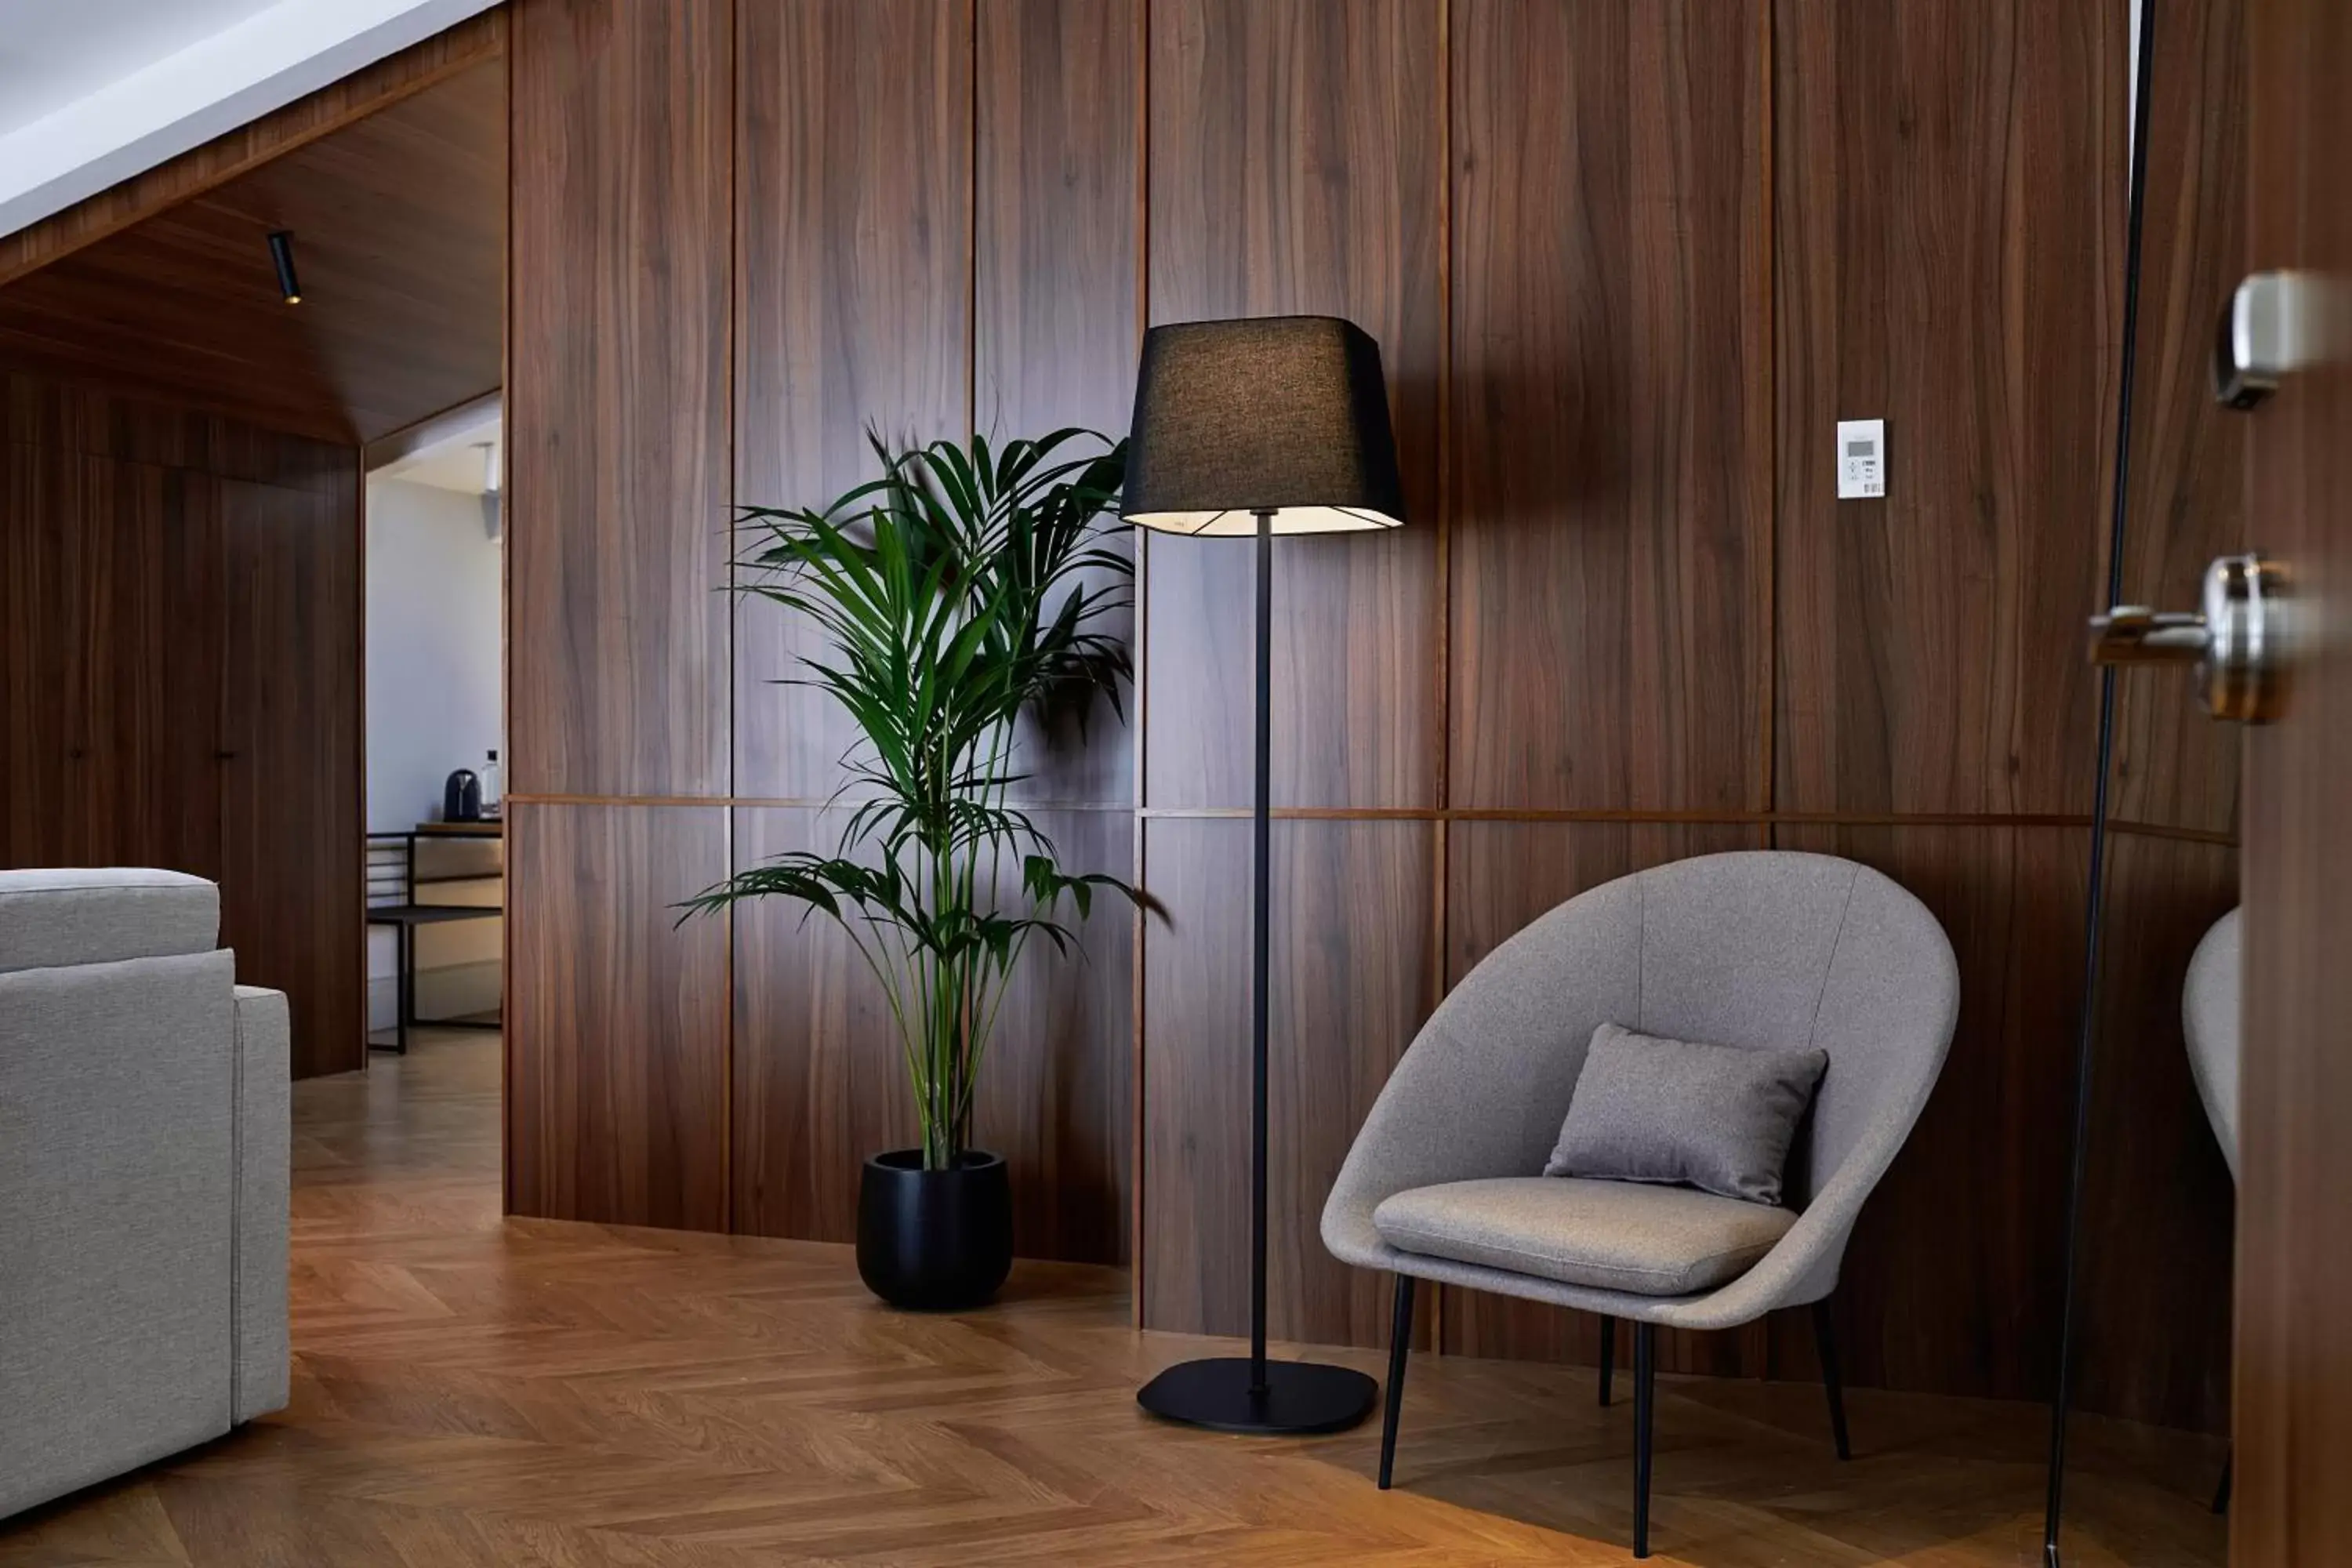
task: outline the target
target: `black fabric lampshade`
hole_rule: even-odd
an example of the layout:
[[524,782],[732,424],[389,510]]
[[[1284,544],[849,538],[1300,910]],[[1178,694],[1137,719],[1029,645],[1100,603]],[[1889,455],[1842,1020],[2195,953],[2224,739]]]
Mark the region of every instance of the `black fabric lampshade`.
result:
[[1132,524],[1166,531],[1215,536],[1255,534],[1259,510],[1272,510],[1272,532],[1295,533],[1397,527],[1406,519],[1378,344],[1370,335],[1345,319],[1297,316],[1170,324],[1150,330],[1143,345],[1129,449],[1122,516]]

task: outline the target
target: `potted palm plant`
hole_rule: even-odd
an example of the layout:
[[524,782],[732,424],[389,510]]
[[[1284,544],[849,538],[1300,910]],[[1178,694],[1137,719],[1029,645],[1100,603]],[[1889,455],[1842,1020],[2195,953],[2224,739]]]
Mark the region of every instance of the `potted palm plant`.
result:
[[862,1169],[856,1260],[868,1289],[896,1306],[944,1310],[985,1301],[1007,1277],[1012,1257],[1010,1188],[1003,1159],[971,1143],[975,1087],[1007,984],[1024,952],[1040,941],[1066,952],[1076,940],[1062,915],[1087,916],[1097,889],[1141,901],[1136,889],[1107,874],[1065,871],[1048,837],[1014,800],[1016,727],[1024,713],[1106,699],[1116,713],[1131,668],[1128,649],[1106,621],[1130,601],[1132,565],[1104,539],[1124,474],[1125,445],[1077,428],[992,447],[983,437],[898,448],[871,438],[882,473],[819,510],[739,509],[738,590],[808,618],[824,643],[793,682],[824,690],[853,720],[858,737],[835,804],[847,814],[833,850],[789,852],[709,888],[687,903],[685,919],[752,899],[784,897],[836,923],[880,985],[902,1047],[921,1144],[873,1154]]

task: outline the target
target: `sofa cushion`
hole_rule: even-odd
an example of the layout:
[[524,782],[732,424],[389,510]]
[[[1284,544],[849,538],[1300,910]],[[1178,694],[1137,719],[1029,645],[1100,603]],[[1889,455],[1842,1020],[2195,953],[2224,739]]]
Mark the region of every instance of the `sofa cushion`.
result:
[[1779,1204],[1790,1145],[1828,1063],[1819,1049],[1780,1050],[1695,1043],[1635,1033],[1611,1023],[1596,1028],[1558,1141],[1542,1174],[1692,1185],[1717,1194],[1763,1204]]
[[0,870],[0,973],[209,952],[217,944],[219,901],[217,887],[204,879],[165,870],[137,868]]
[[1388,1198],[1374,1210],[1373,1226],[1386,1242],[1401,1250],[1601,1289],[1659,1297],[1684,1296],[1727,1283],[1761,1259],[1797,1220],[1791,1211],[1683,1188],[1573,1178],[1513,1177],[1449,1183],[1407,1190]]

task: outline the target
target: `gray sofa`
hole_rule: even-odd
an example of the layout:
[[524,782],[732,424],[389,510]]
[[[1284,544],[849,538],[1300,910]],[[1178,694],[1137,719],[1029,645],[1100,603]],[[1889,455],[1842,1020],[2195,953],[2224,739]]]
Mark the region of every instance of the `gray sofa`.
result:
[[235,984],[233,954],[217,949],[218,889],[204,879],[161,870],[0,871],[0,1518],[200,1443],[288,1402],[289,1016],[282,994]]

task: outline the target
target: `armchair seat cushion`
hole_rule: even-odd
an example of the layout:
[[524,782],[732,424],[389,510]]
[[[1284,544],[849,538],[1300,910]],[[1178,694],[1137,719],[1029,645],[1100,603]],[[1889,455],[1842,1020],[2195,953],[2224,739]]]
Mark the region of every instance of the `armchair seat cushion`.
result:
[[1679,1187],[1580,1178],[1508,1177],[1447,1183],[1398,1192],[1377,1205],[1371,1222],[1382,1239],[1402,1251],[1515,1272],[1578,1286],[1656,1297],[1682,1296],[1718,1287],[1737,1278],[1763,1258],[1797,1221],[1790,1210]]

